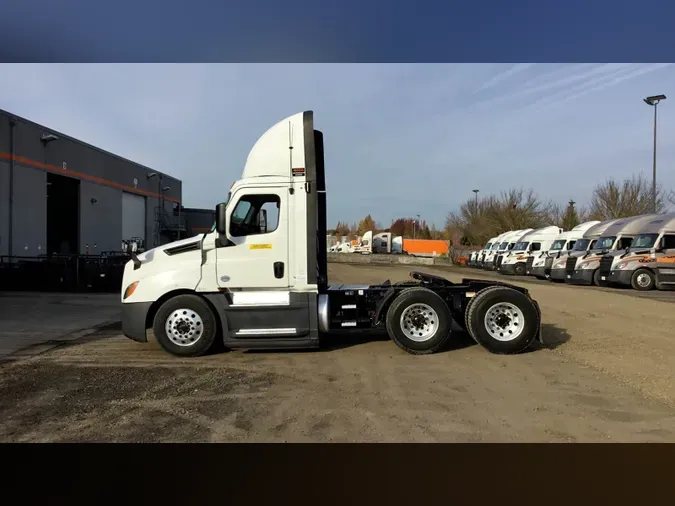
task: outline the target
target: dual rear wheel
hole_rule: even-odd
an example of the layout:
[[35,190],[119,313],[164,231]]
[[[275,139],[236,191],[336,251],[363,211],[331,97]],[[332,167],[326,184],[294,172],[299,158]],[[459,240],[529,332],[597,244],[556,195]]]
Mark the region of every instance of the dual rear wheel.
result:
[[[539,313],[531,299],[524,294],[512,288],[501,286],[492,286],[479,291],[470,301],[465,312],[464,327],[475,341],[493,353],[518,353],[529,347],[536,338],[539,328]],[[394,300],[387,313],[386,322],[387,331],[392,340],[403,350],[412,354],[429,354],[437,352],[446,345],[452,334],[452,315],[445,301],[434,291],[421,287],[413,287],[404,291]]]

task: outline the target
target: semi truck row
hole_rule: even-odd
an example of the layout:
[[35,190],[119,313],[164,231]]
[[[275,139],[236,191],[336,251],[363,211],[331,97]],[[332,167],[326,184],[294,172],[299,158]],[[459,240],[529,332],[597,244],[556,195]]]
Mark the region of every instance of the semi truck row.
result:
[[532,230],[510,231],[490,239],[482,249],[471,254],[468,264],[473,267],[496,271],[502,274],[522,276],[528,275],[554,282],[581,285],[631,287],[636,290],[645,291],[654,289],[665,290],[675,289],[675,213],[649,214],[603,221],[589,221],[578,225],[568,232],[553,226]]

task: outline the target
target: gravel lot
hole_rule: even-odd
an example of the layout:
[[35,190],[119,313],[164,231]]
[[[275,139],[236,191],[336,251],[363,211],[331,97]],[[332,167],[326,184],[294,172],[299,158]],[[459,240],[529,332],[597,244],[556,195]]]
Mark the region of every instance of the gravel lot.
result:
[[[119,325],[108,325],[94,333],[39,354],[0,364],[0,441],[114,441],[137,442],[168,441],[365,441],[388,442],[519,441],[675,441],[675,353],[673,293],[641,294],[628,291],[554,285],[527,279],[511,278],[513,282],[527,286],[542,308],[546,346],[515,356],[496,356],[475,345],[469,337],[457,335],[449,349],[436,355],[419,357],[407,355],[385,338],[377,335],[331,339],[320,352],[228,352],[190,360],[175,359],[153,344],[141,345],[120,336]],[[331,282],[377,282],[407,278],[410,268],[329,264]],[[497,275],[471,269],[418,268],[457,280],[463,277],[493,277]]]

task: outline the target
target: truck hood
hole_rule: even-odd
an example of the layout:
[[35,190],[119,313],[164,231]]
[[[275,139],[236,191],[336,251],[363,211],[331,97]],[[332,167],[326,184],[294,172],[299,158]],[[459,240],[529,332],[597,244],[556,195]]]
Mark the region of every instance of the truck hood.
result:
[[171,250],[185,246],[186,247],[196,243],[199,244],[202,240],[205,235],[204,233],[194,236],[169,243],[146,251],[138,255],[139,260],[144,261],[148,261],[152,260],[154,256],[158,253],[163,252],[167,250]]

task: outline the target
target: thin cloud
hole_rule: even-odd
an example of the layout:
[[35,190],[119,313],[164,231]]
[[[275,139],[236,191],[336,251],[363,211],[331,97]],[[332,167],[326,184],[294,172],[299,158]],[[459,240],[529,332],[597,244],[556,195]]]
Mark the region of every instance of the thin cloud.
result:
[[524,71],[531,67],[532,67],[533,63],[519,63],[500,73],[496,75],[479,87],[476,91],[477,92],[490,88],[496,85],[512,76],[516,74]]

